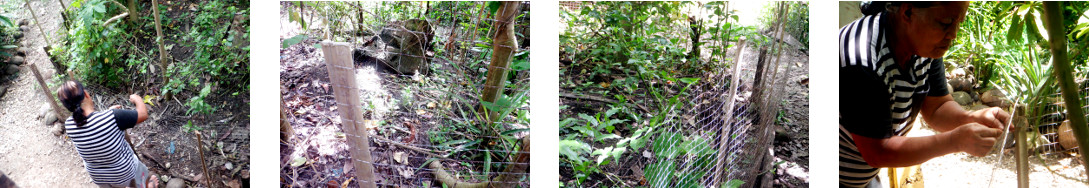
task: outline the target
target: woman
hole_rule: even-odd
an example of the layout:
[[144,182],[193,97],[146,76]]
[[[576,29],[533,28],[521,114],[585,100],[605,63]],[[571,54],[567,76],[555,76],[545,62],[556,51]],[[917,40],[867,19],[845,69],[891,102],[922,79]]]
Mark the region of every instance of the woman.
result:
[[[912,166],[920,164],[930,159],[951,153],[964,152],[977,156],[986,155],[1002,133],[1001,128],[1010,116],[1000,108],[989,108],[972,112],[966,111],[952,99],[945,78],[945,69],[941,59],[949,48],[964,17],[968,6],[968,2],[874,2],[864,9],[865,16],[840,29],[840,47],[840,187],[882,187],[876,177],[879,168]],[[928,125],[940,133],[932,136],[914,137],[904,137],[919,114]]]
[[148,180],[151,175],[145,165],[141,163],[132,148],[126,140],[124,130],[131,128],[147,119],[147,109],[141,97],[134,94],[129,96],[129,100],[136,105],[136,110],[123,110],[118,106],[114,106],[108,111],[95,111],[93,102],[81,83],[77,81],[67,81],[57,91],[58,98],[72,114],[65,122],[65,129],[74,144],[94,182],[101,187],[145,187]]

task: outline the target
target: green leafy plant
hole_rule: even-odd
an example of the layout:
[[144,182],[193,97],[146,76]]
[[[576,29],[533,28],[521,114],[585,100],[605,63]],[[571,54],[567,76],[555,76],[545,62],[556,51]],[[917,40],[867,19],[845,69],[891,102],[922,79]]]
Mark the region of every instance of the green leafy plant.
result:
[[103,25],[107,18],[121,11],[125,11],[125,7],[119,7],[105,0],[80,0],[72,3],[69,14],[74,16],[66,40],[70,43],[60,51],[67,52],[68,61],[64,62],[70,70],[75,70],[85,80],[92,83],[102,84],[111,87],[121,86],[121,78],[127,67],[123,58],[128,56],[123,50],[124,42],[132,36],[124,32],[129,28],[127,24],[119,24]]
[[200,91],[199,95],[194,96],[187,101],[185,105],[191,107],[185,112],[190,115],[195,113],[200,114],[206,114],[204,115],[210,114],[215,111],[215,107],[213,107],[205,102],[205,98],[206,99],[210,93],[210,85],[205,85],[205,87]]

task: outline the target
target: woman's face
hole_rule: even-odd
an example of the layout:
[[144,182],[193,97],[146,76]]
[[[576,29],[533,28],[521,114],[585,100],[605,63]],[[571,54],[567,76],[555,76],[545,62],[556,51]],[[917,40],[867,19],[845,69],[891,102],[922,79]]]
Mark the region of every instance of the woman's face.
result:
[[915,8],[907,2],[901,5],[899,11],[901,21],[904,25],[903,30],[909,38],[906,42],[910,43],[917,55],[929,58],[941,58],[947,52],[956,36],[959,26],[964,20],[968,6],[968,2],[945,2],[926,8]]

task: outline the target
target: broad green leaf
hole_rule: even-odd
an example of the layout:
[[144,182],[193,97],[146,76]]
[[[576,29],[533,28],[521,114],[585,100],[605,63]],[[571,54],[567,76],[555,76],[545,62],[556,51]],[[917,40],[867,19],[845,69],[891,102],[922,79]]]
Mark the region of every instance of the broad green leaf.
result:
[[722,188],[737,188],[742,187],[740,186],[744,184],[744,181],[739,180],[735,179],[732,179],[721,185]]
[[308,38],[308,36],[304,34],[300,34],[288,39],[285,39],[282,43],[281,48],[286,48],[293,45],[297,44]]
[[294,158],[292,163],[290,164],[292,167],[296,167],[300,166],[304,164],[309,160],[304,157],[300,157],[302,156]]
[[576,140],[561,140],[559,143],[559,154],[566,157],[571,160],[576,161],[582,161],[585,159],[579,155],[590,152],[591,148],[589,145]]

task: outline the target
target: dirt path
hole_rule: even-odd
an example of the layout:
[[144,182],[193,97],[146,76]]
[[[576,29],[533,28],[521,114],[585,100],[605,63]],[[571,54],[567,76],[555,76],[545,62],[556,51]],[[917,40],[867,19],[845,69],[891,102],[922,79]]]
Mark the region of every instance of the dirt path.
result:
[[[10,83],[1,84],[9,87],[7,95],[0,99],[0,137],[0,160],[0,170],[7,174],[17,185],[24,187],[95,187],[90,178],[72,144],[63,137],[54,136],[50,131],[51,127],[43,124],[39,116],[43,106],[48,99],[42,94],[28,65],[35,64],[43,75],[53,75],[54,70],[42,48],[46,45],[45,39],[37,27],[31,27],[21,44],[31,49],[27,55],[27,63],[20,66],[20,74]],[[64,30],[60,27],[60,1],[31,1],[34,10],[40,20],[44,30],[51,33]],[[19,18],[33,19],[28,10],[20,9]],[[56,41],[58,34],[50,35],[50,40]]]
[[[991,154],[984,157],[975,157],[962,152],[946,155],[932,159],[921,165],[923,181],[926,187],[986,187],[993,177],[993,186],[1007,186],[1011,187],[1017,184],[1014,155],[1008,153],[1012,149],[1008,149],[999,168],[995,169],[995,162],[1000,157],[996,154]],[[1085,184],[1076,180],[1067,179],[1052,173],[1048,169],[1037,157],[1029,157],[1031,175],[1029,175],[1030,187],[1068,187]],[[1075,158],[1065,157],[1057,159],[1048,159],[1048,161],[1058,161],[1058,163],[1046,164],[1054,170],[1066,176],[1084,179],[1085,172]],[[927,128],[916,128],[907,136],[927,136],[937,134],[934,130]],[[919,123],[915,126],[921,127]]]

